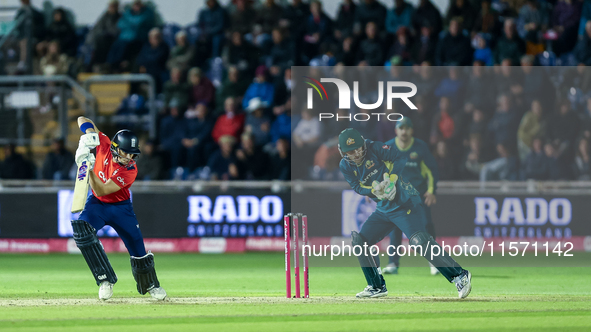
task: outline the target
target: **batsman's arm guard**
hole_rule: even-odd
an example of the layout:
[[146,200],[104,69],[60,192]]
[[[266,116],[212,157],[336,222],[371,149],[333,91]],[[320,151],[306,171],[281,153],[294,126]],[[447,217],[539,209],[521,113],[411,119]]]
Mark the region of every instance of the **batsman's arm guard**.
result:
[[[372,286],[375,288],[381,288],[385,283],[383,277],[379,268],[379,259],[376,263],[375,257],[370,253],[369,255],[363,255],[358,256],[358,259],[367,282],[367,284]],[[351,235],[352,239],[352,246],[363,246],[367,242],[362,235],[355,231],[352,231]]]
[[[420,231],[412,235],[409,240],[409,245],[411,246],[421,247],[421,253],[432,265],[436,267],[449,282],[452,282],[452,279],[462,273],[462,269],[458,263],[443,249],[429,233]],[[434,247],[438,247],[437,254],[431,258],[431,253]],[[417,248],[413,249],[417,251]]]
[[130,260],[132,268],[132,273],[137,284],[137,289],[140,294],[144,295],[150,290],[156,287],[160,287],[160,285],[155,271],[154,264],[154,255],[150,252],[142,257],[137,257],[131,256]]
[[110,263],[102,245],[97,236],[94,228],[90,224],[83,220],[72,220],[73,233],[73,237],[77,246],[82,253],[96,281],[97,285],[104,281],[108,281],[113,284],[117,282],[117,277]]

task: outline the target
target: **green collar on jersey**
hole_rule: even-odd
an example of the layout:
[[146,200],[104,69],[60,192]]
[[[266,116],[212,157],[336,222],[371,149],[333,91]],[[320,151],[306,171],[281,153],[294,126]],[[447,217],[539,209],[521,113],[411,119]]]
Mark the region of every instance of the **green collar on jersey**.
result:
[[396,137],[395,139],[395,143],[398,149],[403,152],[406,151],[407,151],[413,146],[414,142],[414,137],[411,137],[411,139],[410,143],[406,148],[402,149],[400,145],[399,138],[400,137]]

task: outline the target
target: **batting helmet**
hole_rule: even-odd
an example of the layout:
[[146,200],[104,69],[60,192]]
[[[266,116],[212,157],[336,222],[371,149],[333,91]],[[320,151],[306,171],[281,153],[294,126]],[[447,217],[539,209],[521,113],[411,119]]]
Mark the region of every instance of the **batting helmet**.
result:
[[117,132],[112,139],[110,148],[113,155],[117,157],[119,156],[117,149],[119,149],[124,152],[136,156],[140,154],[139,143],[139,139],[134,133],[129,130],[124,129]]

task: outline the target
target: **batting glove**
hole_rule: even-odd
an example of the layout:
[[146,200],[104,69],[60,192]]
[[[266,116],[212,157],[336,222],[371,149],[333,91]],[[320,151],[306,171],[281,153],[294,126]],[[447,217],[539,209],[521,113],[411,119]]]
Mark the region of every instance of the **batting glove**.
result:
[[75,161],[78,167],[80,167],[84,161],[88,161],[90,153],[90,149],[87,147],[83,146],[81,147],[80,147],[76,150]]
[[93,149],[100,144],[98,133],[88,133],[81,136],[79,142],[79,147],[86,147],[90,149]]
[[88,160],[88,164],[89,170],[93,170],[95,164],[96,158],[94,154],[90,153],[89,152]]

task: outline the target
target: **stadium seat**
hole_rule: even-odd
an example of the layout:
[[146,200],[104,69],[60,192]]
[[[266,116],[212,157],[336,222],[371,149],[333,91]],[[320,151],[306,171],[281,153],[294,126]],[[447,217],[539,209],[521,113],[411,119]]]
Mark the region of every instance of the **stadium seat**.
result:
[[77,81],[81,83],[88,79],[88,78],[98,74],[94,73],[86,72],[82,72],[77,75]]
[[129,95],[130,87],[130,83],[109,83],[107,84],[92,84],[89,89],[90,93],[96,98],[98,106],[98,115],[111,115],[115,113],[119,107],[121,101]]
[[78,125],[77,120],[73,120],[69,122],[69,133],[79,133],[80,130]]
[[85,114],[84,110],[83,110],[79,108],[68,108],[68,118],[76,118]]
[[77,91],[73,89],[72,94],[73,96],[67,100],[68,119],[69,118],[76,117],[84,114],[83,104],[85,100],[84,96]]

